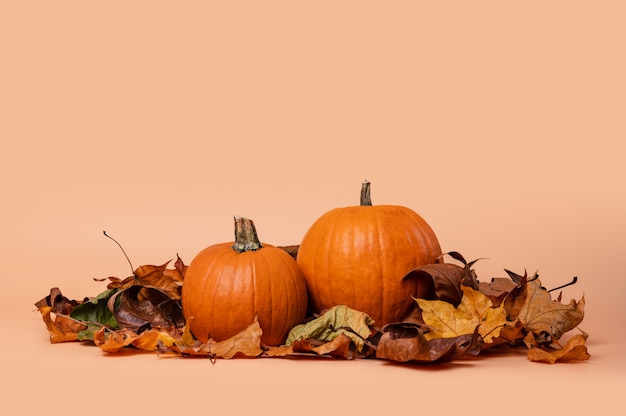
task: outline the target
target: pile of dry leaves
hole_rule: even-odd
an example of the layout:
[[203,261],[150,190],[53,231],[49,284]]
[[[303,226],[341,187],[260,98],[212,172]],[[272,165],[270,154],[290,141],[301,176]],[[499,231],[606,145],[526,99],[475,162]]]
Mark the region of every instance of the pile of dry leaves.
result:
[[[178,256],[172,268],[167,268],[171,261],[159,266],[143,266],[136,269],[131,277],[123,279],[112,277],[95,280],[108,281],[106,290],[96,296],[79,301],[66,298],[58,288],[51,289],[49,295],[35,303],[54,343],[76,341],[91,342],[107,353],[117,353],[127,348],[183,357],[204,357],[208,358],[308,356],[354,358],[372,358],[411,363],[440,363],[480,354],[493,348],[526,349],[529,361],[550,363],[589,359],[586,343],[587,334],[580,329],[564,341],[564,335],[578,327],[584,316],[584,299],[561,303],[561,293],[554,299],[551,293],[563,287],[548,290],[543,287],[538,275],[520,275],[507,271],[509,278],[493,278],[489,283],[479,281],[472,267],[475,262],[467,262],[459,252],[448,252],[457,263],[439,263],[420,267],[408,273],[405,279],[419,279],[430,288],[425,296],[415,300],[415,310],[404,321],[378,328],[366,313],[339,304],[317,316],[312,316],[291,330],[285,345],[272,348],[261,343],[262,330],[257,320],[241,333],[225,341],[201,343],[194,338],[182,314],[180,295],[187,267]],[[294,255],[293,246],[284,248]]]

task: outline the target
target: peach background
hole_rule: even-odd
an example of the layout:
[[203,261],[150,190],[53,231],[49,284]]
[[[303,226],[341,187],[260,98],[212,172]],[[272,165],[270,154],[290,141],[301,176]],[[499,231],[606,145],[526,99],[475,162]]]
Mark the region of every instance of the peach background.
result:
[[[620,1],[494,2],[288,2],[86,2],[5,2],[0,6],[2,162],[0,168],[3,198],[1,222],[2,282],[0,361],[6,385],[1,392],[4,406],[57,415],[68,406],[101,414],[123,410],[207,412],[231,407],[241,412],[314,414],[339,411],[421,411],[428,409],[499,411],[589,411],[624,394],[624,266],[626,193],[624,159],[626,81],[624,6]],[[590,362],[552,366],[529,363],[524,356],[505,355],[426,368],[370,361],[264,360],[201,361],[158,358],[150,354],[108,358],[95,348],[78,344],[51,345],[33,304],[56,285],[69,297],[95,296],[105,287],[91,279],[109,276],[127,277],[131,270],[117,247],[102,235],[102,229],[122,242],[134,265],[163,263],[178,253],[187,264],[203,246],[232,239],[232,215],[254,218],[263,242],[296,245],[311,222],[328,209],[357,203],[361,180],[371,179],[374,204],[399,204],[415,209],[433,226],[445,251],[458,250],[469,259],[485,257],[475,265],[479,277],[504,276],[503,269],[539,271],[545,286],[555,287],[578,275],[580,283],[563,291],[564,299],[587,297],[586,317],[581,327],[589,333]]]

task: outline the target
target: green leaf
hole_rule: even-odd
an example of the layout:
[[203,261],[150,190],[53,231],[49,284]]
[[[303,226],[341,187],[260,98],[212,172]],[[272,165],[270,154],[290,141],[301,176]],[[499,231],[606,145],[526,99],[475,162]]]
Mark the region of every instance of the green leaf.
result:
[[73,309],[70,315],[71,318],[87,323],[95,323],[107,326],[118,330],[118,324],[113,314],[107,306],[108,300],[120,289],[109,289],[77,306]]
[[345,305],[337,305],[327,311],[318,317],[306,323],[297,326],[292,329],[287,337],[286,344],[290,345],[295,342],[307,339],[311,339],[325,342],[331,341],[341,334],[344,334],[352,339],[356,346],[358,351],[362,351],[365,341],[372,333],[370,327],[375,321],[367,314],[350,308]]
[[77,339],[80,341],[94,341],[94,334],[103,327],[101,326],[103,325],[96,324],[92,324],[90,323],[85,330],[80,331],[77,335]]

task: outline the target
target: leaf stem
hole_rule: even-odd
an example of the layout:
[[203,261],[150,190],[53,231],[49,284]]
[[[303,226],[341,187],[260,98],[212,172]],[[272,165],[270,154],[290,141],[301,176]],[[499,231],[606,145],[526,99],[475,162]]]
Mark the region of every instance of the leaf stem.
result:
[[550,292],[564,288],[568,286],[573,285],[577,282],[577,276],[574,276],[572,280],[569,282],[565,284],[549,290],[547,291]]
[[123,253],[129,264],[131,268],[131,273],[132,271],[133,275],[135,270],[128,256],[125,251],[121,245],[118,241],[111,237],[103,230],[103,234],[108,238],[115,242],[119,247]]

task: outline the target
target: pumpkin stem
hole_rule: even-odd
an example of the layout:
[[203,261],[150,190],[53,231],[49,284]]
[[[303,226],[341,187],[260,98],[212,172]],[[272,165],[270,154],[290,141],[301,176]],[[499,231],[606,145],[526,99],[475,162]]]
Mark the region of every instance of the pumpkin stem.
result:
[[238,216],[234,216],[235,228],[235,241],[232,247],[236,252],[254,251],[259,250],[262,246],[258,237],[256,229],[252,220]]
[[362,184],[360,200],[360,206],[372,206],[371,196],[370,189],[370,183],[366,178]]

